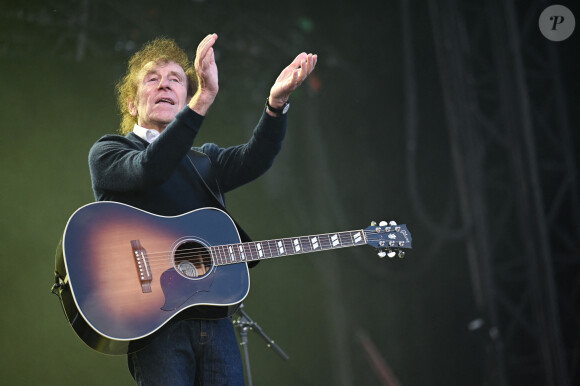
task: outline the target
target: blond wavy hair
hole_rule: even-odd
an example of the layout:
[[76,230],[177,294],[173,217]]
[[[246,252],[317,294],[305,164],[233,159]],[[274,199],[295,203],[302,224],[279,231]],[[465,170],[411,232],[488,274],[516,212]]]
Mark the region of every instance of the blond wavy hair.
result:
[[137,122],[137,117],[133,116],[129,113],[128,104],[129,101],[135,101],[140,80],[138,76],[141,70],[147,63],[152,62],[158,64],[162,63],[175,62],[183,68],[187,77],[187,94],[190,99],[193,96],[197,88],[197,81],[194,67],[187,54],[174,40],[162,37],[163,38],[157,38],[145,44],[142,49],[136,52],[129,60],[126,74],[118,81],[115,88],[117,96],[117,102],[121,115],[121,122],[120,133],[126,134],[132,131],[134,126]]

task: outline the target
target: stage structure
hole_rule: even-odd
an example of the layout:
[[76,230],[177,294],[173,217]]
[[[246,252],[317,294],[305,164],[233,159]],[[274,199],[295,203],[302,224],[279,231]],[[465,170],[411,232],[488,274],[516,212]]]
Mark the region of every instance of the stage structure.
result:
[[[562,77],[562,64],[556,44],[542,37],[538,28],[538,16],[549,5],[544,1],[531,2],[492,0],[469,2],[454,0],[430,0],[429,11],[446,117],[461,215],[461,227],[440,230],[428,216],[420,215],[436,237],[463,240],[472,275],[473,291],[481,316],[468,325],[474,334],[482,333],[486,359],[482,373],[487,375],[487,384],[496,385],[536,384],[555,385],[576,384],[580,378],[577,353],[579,348],[578,316],[580,272],[578,257],[580,212],[576,164],[565,88],[569,86]],[[414,149],[413,139],[418,125],[416,117],[422,84],[417,83],[417,64],[413,50],[412,12],[419,5],[414,0],[402,0],[404,50],[405,54],[408,149]]]

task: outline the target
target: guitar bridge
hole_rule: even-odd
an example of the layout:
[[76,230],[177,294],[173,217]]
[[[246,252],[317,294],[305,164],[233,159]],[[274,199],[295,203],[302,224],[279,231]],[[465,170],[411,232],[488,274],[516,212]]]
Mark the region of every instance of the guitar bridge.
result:
[[148,259],[146,250],[142,246],[139,240],[132,240],[131,244],[139,278],[141,285],[143,293],[147,293],[152,291],[151,287],[152,277],[151,271]]

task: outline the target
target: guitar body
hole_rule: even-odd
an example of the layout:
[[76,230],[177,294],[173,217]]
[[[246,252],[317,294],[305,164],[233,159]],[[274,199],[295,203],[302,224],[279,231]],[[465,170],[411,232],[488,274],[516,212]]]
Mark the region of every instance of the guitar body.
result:
[[62,256],[69,283],[61,288],[61,299],[69,322],[80,338],[93,349],[108,354],[122,354],[140,349],[163,326],[179,318],[221,318],[232,314],[249,292],[249,274],[246,262],[217,266],[209,253],[211,246],[238,243],[240,238],[234,223],[224,211],[212,208],[199,209],[179,216],[169,217],[158,216],[121,203],[109,202],[97,202],[82,207],[72,215],[65,229],[62,244]]

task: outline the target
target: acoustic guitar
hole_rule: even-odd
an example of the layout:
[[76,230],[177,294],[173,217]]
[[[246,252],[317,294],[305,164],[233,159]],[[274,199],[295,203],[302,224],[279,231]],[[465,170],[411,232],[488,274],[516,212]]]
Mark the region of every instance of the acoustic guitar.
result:
[[122,203],[101,201],[89,204],[78,209],[68,220],[57,256],[61,266],[60,279],[57,287],[67,319],[77,334],[87,345],[100,352],[108,354],[123,354],[137,350],[147,343],[161,327],[180,318],[220,318],[232,315],[248,294],[250,285],[248,262],[363,245],[369,245],[377,249],[380,257],[403,256],[405,248],[411,248],[412,237],[405,225],[382,222],[360,230],[261,241],[241,242],[235,223],[227,213],[217,208],[202,208],[179,216],[167,217],[156,215]]

